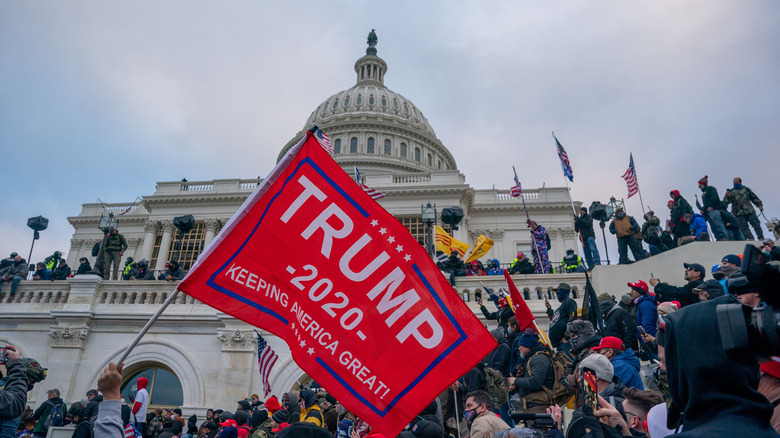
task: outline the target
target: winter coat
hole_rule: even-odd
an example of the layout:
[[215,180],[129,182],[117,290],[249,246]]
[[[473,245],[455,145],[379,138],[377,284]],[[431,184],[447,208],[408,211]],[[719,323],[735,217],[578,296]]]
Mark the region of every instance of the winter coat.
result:
[[691,234],[695,237],[702,233],[708,234],[708,231],[706,219],[698,213],[696,213],[691,216]]
[[37,280],[50,280],[52,272],[48,269],[44,268],[42,269],[36,269],[33,273],[33,279],[37,279],[34,277],[38,277]]
[[644,390],[643,384],[639,372],[641,366],[640,361],[633,350],[629,348],[619,355],[614,357],[611,361],[614,369],[614,375],[619,377],[622,383],[627,387],[633,387],[639,390]]
[[759,379],[759,366],[754,363],[749,365],[732,360],[725,355],[722,345],[716,309],[719,304],[737,304],[738,300],[731,294],[678,310],[666,316],[665,343],[667,372],[671,402],[669,413],[670,424],[676,424],[680,413],[684,413],[684,431],[674,437],[731,437],[737,434],[744,437],[776,437],[777,433],[769,426],[774,407],[756,390]]
[[37,421],[33,430],[33,434],[40,434],[44,435],[47,433],[47,429],[44,424],[50,413],[53,405],[61,405],[63,413],[67,411],[67,406],[60,397],[55,397],[44,402],[37,408],[32,417],[32,418],[38,420]]
[[652,216],[646,220],[642,226],[641,232],[643,239],[646,243],[656,245],[656,239],[660,239],[660,220],[657,216]]
[[85,416],[89,419],[91,426],[95,427],[94,426],[96,419],[97,421],[99,406],[103,399],[103,395],[99,394],[87,403],[87,405],[85,408]]
[[75,275],[78,275],[87,274],[92,271],[92,268],[89,262],[90,261],[88,261],[84,263],[80,263],[77,271]]
[[475,419],[472,424],[470,430],[470,438],[494,438],[496,434],[510,428],[500,417],[491,411],[487,411]]
[[547,354],[547,347],[540,342],[531,349],[526,355],[527,361],[527,368],[524,376],[516,379],[514,383],[515,387],[521,391],[521,395],[524,396],[532,392],[543,391],[542,386],[552,389],[554,382],[554,372],[551,360]]
[[670,212],[671,218],[671,223],[672,229],[681,221],[682,217],[686,214],[692,214],[693,210],[691,206],[686,199],[681,196],[677,196],[674,200],[672,208]]
[[166,269],[165,274],[166,278],[170,277],[174,280],[179,280],[183,279],[184,275],[184,273],[183,269],[180,265],[176,265],[176,269],[171,269],[170,267]]
[[584,243],[588,238],[593,237],[595,238],[595,234],[593,226],[593,220],[590,214],[585,214],[577,217],[574,224],[575,232],[579,232]]
[[51,280],[64,280],[68,278],[71,274],[71,269],[67,264],[63,266],[58,266],[51,275]]
[[720,211],[721,219],[726,229],[735,230],[740,230],[739,224],[734,216],[725,209]]
[[[648,294],[641,296],[635,300],[637,305],[637,309],[636,324],[644,329],[647,334],[655,336],[657,329],[657,322],[658,314],[656,298]],[[640,338],[640,333],[637,328],[637,338]]]
[[104,251],[109,253],[114,252],[121,252],[125,251],[128,247],[125,237],[121,234],[117,233],[116,235],[109,235],[106,240]]
[[725,206],[721,200],[719,196],[716,188],[708,185],[703,188],[702,192],[702,210],[707,212],[710,207],[714,210],[721,210],[725,209]]
[[495,312],[490,313],[484,305],[480,307],[480,308],[485,318],[489,320],[497,320],[499,325],[502,329],[506,330],[507,325],[510,318],[514,316],[514,312],[512,311],[511,307],[507,305],[503,308]]
[[559,346],[566,332],[568,323],[571,319],[576,318],[577,308],[577,304],[575,300],[571,298],[567,298],[555,311],[552,316],[548,333],[551,344],[555,349]]
[[500,372],[505,377],[509,377],[511,349],[510,345],[506,339],[501,338],[498,345],[489,355],[487,361],[487,366]]
[[522,261],[516,258],[513,261],[510,266],[509,273],[513,275],[516,274],[532,274],[534,271],[534,267],[526,256]]
[[324,427],[324,418],[320,406],[319,406],[316,392],[309,390],[303,390],[301,393],[301,398],[305,407],[301,409],[300,418],[300,422],[312,423],[318,426]]
[[27,370],[24,364],[18,359],[10,360],[5,364],[7,374],[5,377],[5,387],[0,393],[0,421],[5,420],[11,420],[22,416],[24,412],[27,401],[28,385]]
[[500,266],[500,263],[498,259],[493,259],[487,272],[487,275],[503,275],[503,270]]
[[762,201],[757,196],[751,189],[745,186],[740,187],[727,190],[722,202],[726,208],[730,204],[733,206],[731,211],[734,216],[740,216],[754,214],[756,213],[753,204],[758,207],[763,207]]
[[673,286],[663,283],[659,283],[655,286],[654,290],[656,297],[660,302],[673,301],[679,301],[682,307],[690,304],[694,304],[699,302],[698,294],[692,292],[694,288],[702,283],[702,280],[689,281],[685,286],[679,287]]
[[153,270],[147,267],[143,269],[143,270],[135,266],[130,273],[130,278],[134,278],[138,280],[154,280],[154,274]]
[[605,336],[613,336],[621,339],[626,346],[636,349],[637,345],[636,327],[634,324],[634,320],[628,312],[622,308],[613,300],[609,299],[600,304],[600,309],[603,316],[605,327]]
[[519,345],[519,341],[522,334],[522,331],[517,330],[510,333],[506,339],[510,346],[509,374],[514,376],[518,365],[523,362],[520,353],[518,349]]
[[15,262],[9,266],[3,275],[7,278],[11,279],[16,276],[22,277],[23,279],[27,279],[28,267],[27,262],[22,258],[19,263]]

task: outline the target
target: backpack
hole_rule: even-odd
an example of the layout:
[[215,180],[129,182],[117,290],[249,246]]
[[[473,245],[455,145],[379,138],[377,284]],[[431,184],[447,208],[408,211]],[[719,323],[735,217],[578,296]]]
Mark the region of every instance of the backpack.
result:
[[572,362],[571,358],[565,352],[557,352],[551,355],[549,351],[535,353],[532,357],[538,354],[542,354],[548,357],[552,365],[553,371],[553,385],[552,390],[542,385],[542,391],[531,393],[526,396],[526,400],[533,403],[552,405],[556,404],[561,405],[565,404],[571,399],[574,394],[573,389],[567,387],[560,381],[568,375],[566,369],[571,366]]
[[59,427],[63,425],[64,419],[62,404],[55,404],[52,402],[48,401],[46,402],[52,405],[52,407],[48,416],[44,422],[44,426],[47,430],[50,426]]
[[483,370],[485,376],[486,382],[485,390],[493,401],[493,409],[499,409],[502,404],[507,402],[507,391],[504,387],[504,377],[499,371],[484,365]]

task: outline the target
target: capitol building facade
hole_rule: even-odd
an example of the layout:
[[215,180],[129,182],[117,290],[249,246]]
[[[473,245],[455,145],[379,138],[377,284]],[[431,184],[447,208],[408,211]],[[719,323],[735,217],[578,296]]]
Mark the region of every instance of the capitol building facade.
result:
[[[452,237],[473,246],[477,237],[484,234],[496,243],[482,260],[497,258],[504,264],[514,259],[517,251],[531,252],[531,238],[521,200],[509,196],[508,189],[479,189],[471,187],[458,169],[456,160],[435,133],[422,111],[407,98],[385,87],[387,63],[377,55],[375,41],[355,64],[356,84],[325,99],[279,153],[279,159],[315,124],[329,136],[335,151],[333,158],[351,176],[357,166],[365,184],[387,195],[378,202],[422,242],[426,235],[420,207],[430,202],[440,210],[457,205],[466,215]],[[59,388],[66,403],[79,400],[96,384],[99,373],[109,362],[116,361],[162,302],[175,290],[175,282],[151,281],[106,281],[94,275],[83,275],[59,282],[22,282],[15,296],[9,298],[7,286],[0,295],[0,342],[17,346],[25,356],[34,357],[49,369],[48,378],[29,395],[32,407],[46,399],[46,389]],[[254,393],[262,394],[263,387],[257,371],[257,345],[253,327],[181,293],[125,361],[125,396],[129,396],[136,377],[149,376],[152,406],[181,407],[186,416],[196,413],[201,419],[208,407],[235,411],[236,401]],[[158,182],[155,192],[136,203],[84,204],[79,215],[67,218],[75,229],[66,261],[75,270],[81,257],[91,258],[92,248],[103,237],[98,227],[100,217],[112,212],[130,248],[123,255],[150,261],[151,268],[163,271],[167,260],[177,259],[187,270],[262,180],[238,178],[206,181]],[[577,249],[568,189],[551,187],[523,190],[530,216],[547,229],[551,240],[550,261],[560,261],[568,248]],[[527,292],[532,310],[546,323],[542,298],[562,280],[581,290],[585,283],[583,274],[516,275],[516,284]],[[264,332],[263,336],[280,357],[271,374],[272,393],[279,395],[310,379],[294,364],[284,341]],[[502,277],[459,278],[457,290],[482,320],[473,296],[485,286],[498,288],[505,285]],[[189,214],[195,218],[195,228],[180,237],[172,219]],[[494,327],[495,321],[483,321]]]

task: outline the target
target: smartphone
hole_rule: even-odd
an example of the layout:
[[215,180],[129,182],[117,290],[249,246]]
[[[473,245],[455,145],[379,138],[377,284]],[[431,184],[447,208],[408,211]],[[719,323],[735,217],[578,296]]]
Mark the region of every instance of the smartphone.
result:
[[587,368],[583,368],[582,385],[582,391],[584,403],[590,406],[594,412],[598,409],[598,395],[595,372]]
[[643,327],[641,326],[637,326],[637,330],[643,335],[647,335],[647,334]]

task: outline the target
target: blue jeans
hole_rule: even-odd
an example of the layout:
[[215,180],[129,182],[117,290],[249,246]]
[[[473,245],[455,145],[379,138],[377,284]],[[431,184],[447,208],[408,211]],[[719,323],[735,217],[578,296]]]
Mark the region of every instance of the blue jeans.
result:
[[600,258],[598,250],[595,241],[595,237],[592,236],[586,239],[583,246],[587,265],[589,269],[593,269],[594,266],[600,264]]
[[0,280],[0,285],[1,285],[3,281],[11,281],[11,286],[10,295],[14,295],[18,286],[19,282],[23,280],[23,278],[19,276],[15,276],[10,280]]
[[728,240],[728,235],[720,214],[720,211],[714,209],[707,213],[707,218],[710,225],[717,241],[724,240]]

